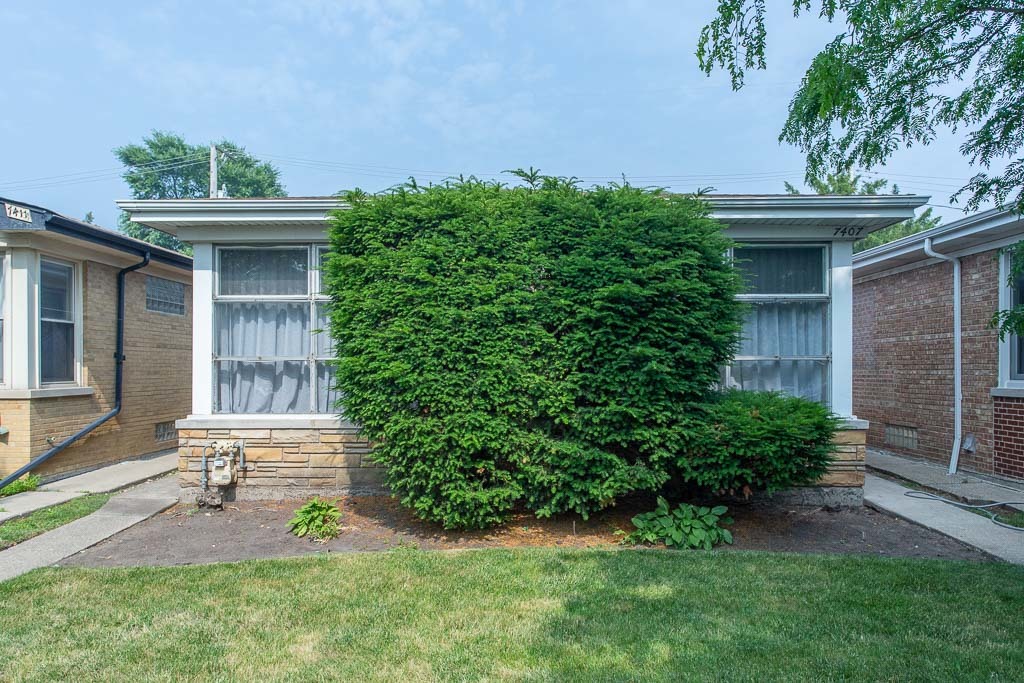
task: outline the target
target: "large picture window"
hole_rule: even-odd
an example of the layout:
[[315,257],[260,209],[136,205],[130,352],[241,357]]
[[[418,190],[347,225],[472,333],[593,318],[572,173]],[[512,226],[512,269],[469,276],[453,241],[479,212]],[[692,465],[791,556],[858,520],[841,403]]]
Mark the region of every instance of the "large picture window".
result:
[[74,265],[42,257],[40,262],[39,293],[40,343],[40,382],[45,383],[61,383],[74,382],[76,378],[75,347],[75,290]]
[[0,251],[0,386],[6,382],[5,351],[6,294],[6,252]]
[[779,391],[824,403],[828,403],[830,361],[828,261],[828,251],[825,245],[798,245],[757,244],[734,248],[732,257],[744,280],[747,290],[739,297],[749,304],[742,335],[741,347],[732,364],[723,370],[724,386],[743,389]]
[[321,287],[320,266],[327,248],[317,245],[290,246],[222,247],[217,250],[217,284],[214,306],[214,410],[219,413],[243,414],[266,413],[289,414],[325,414],[334,412],[333,369],[329,363],[334,351],[328,333],[327,309],[329,302]]

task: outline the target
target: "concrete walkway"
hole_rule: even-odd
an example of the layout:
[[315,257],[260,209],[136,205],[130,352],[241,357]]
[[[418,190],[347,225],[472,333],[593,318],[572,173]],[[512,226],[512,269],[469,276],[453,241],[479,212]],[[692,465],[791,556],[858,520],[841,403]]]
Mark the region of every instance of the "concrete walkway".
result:
[[905,493],[913,491],[894,482],[876,475],[868,474],[865,481],[864,494],[865,504],[933,530],[977,548],[1007,562],[1024,565],[1024,532],[1004,528],[994,524],[987,518],[939,501],[909,497]]
[[[919,484],[924,487],[971,504],[1012,501],[1024,501],[1024,483],[961,472],[951,475],[944,466],[894,455],[873,449],[868,449],[866,460],[868,468]],[[1024,511],[1024,502],[1007,506]]]
[[171,450],[157,456],[144,459],[126,461],[46,484],[37,490],[0,498],[0,523],[90,493],[105,493],[121,489],[175,470],[177,466],[177,450]]
[[5,581],[37,568],[51,565],[161,512],[177,503],[179,488],[177,479],[171,475],[146,482],[115,495],[98,511],[58,528],[40,535],[0,552],[0,581]]

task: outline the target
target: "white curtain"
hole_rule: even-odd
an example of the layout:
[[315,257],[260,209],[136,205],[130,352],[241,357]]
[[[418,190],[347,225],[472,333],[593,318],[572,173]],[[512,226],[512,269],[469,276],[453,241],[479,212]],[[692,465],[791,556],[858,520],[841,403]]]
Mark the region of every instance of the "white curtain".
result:
[[[756,302],[746,317],[739,356],[826,356],[829,351],[827,302],[808,302]],[[827,362],[820,359],[760,359],[735,361],[731,369],[731,387],[749,390],[779,391],[824,403],[827,399]]]
[[[216,304],[216,354],[220,357],[242,357],[236,360],[219,361],[217,369],[218,413],[311,413],[309,363],[304,359],[309,355],[310,335],[310,305],[305,302],[278,303],[258,302],[234,302]],[[273,360],[277,357],[291,360]]]
[[219,278],[219,294],[224,295],[245,296],[286,295],[302,295],[308,293],[308,249],[303,247],[282,249],[224,249],[220,251]]
[[309,363],[303,361],[256,362],[242,361],[218,361],[217,366],[217,411],[223,413],[310,413]]

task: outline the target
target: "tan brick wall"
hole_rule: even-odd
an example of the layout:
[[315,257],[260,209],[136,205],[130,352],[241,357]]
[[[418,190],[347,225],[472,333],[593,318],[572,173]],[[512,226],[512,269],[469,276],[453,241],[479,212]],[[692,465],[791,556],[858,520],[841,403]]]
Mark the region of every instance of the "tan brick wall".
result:
[[[125,305],[125,356],[122,413],[40,467],[37,473],[45,478],[59,476],[174,448],[177,442],[155,440],[155,424],[177,420],[188,414],[191,398],[191,286],[186,286],[186,314],[178,317],[145,310],[146,271],[129,273],[126,278]],[[117,267],[90,261],[83,263],[83,370],[82,383],[95,389],[93,395],[0,401],[0,420],[12,431],[5,442],[0,442],[0,474],[9,472],[63,440],[113,408],[114,399]]]
[[[854,284],[854,413],[870,422],[868,445],[945,464],[949,462],[954,437],[953,326],[952,263],[940,263]],[[972,471],[994,474],[997,443],[995,404],[990,392],[998,383],[998,335],[987,324],[998,307],[999,278],[997,249],[965,257],[961,259],[963,434],[973,433],[978,439],[975,453],[960,452],[960,467]],[[917,428],[919,445],[914,450],[885,443],[886,423]]]
[[247,468],[238,473],[237,483],[227,497],[241,500],[252,499],[302,498],[314,495],[381,492],[384,472],[368,459],[370,444],[359,436],[357,428],[350,427],[335,429],[185,429],[179,431],[179,469],[183,500],[194,499],[199,492],[203,448],[217,441],[244,441]]
[[[217,442],[244,442],[247,463],[246,471],[240,471],[235,485],[229,488],[225,498],[240,500],[303,498],[315,495],[383,493],[383,470],[369,459],[370,444],[359,436],[357,427],[335,429],[183,429],[179,431],[178,468],[183,500],[195,500],[200,492],[203,448]],[[836,435],[837,453],[829,471],[813,488],[855,491],[853,495],[859,502],[865,469],[865,430],[845,430]]]

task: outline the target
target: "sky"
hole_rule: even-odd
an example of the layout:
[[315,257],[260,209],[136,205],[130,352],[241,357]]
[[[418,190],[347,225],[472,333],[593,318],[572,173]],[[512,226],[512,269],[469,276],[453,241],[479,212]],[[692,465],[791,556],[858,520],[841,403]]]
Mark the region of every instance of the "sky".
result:
[[[841,29],[810,15],[793,18],[787,2],[769,3],[767,71],[750,74],[745,89],[733,93],[723,72],[706,77],[698,68],[695,50],[700,28],[714,15],[714,0],[323,0],[90,2],[4,0],[0,5],[0,55],[5,103],[0,109],[0,195],[80,217],[91,211],[99,225],[117,226],[116,200],[130,196],[112,149],[141,140],[154,129],[176,132],[195,145],[226,138],[279,167],[289,195],[324,195],[355,187],[377,192],[415,175],[420,183],[458,174],[500,178],[503,170],[533,166],[548,174],[580,177],[587,183],[620,180],[686,191],[709,186],[726,193],[782,193],[785,179],[801,187],[804,165],[800,152],[777,141],[790,98],[815,53]],[[954,134],[944,134],[930,145],[899,151],[879,174],[897,182],[902,192],[932,195],[934,205],[949,205],[949,196],[973,173]],[[962,216],[960,209],[934,207],[948,221]]]

